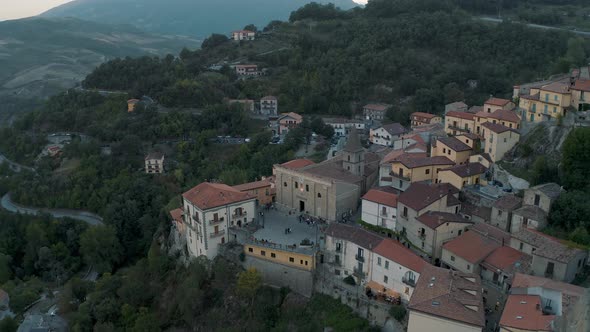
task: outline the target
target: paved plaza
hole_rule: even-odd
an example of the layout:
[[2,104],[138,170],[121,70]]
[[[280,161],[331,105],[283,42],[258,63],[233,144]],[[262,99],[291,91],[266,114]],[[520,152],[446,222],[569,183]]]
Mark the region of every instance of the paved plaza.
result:
[[[253,235],[256,240],[265,240],[274,243],[284,245],[299,245],[303,239],[308,239],[315,244],[317,244],[320,234],[320,230],[317,224],[313,225],[309,225],[305,221],[301,222],[299,221],[298,214],[289,215],[288,212],[284,212],[277,210],[259,210],[265,214],[262,217],[258,216],[259,219],[262,218],[263,227],[256,231]],[[288,227],[291,231],[288,235],[285,231]]]

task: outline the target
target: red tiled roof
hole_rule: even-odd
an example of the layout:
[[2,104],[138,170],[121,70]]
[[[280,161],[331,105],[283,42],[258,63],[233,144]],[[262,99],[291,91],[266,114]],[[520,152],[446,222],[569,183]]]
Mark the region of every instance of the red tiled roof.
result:
[[280,165],[286,168],[294,170],[302,168],[316,163],[308,159],[295,159],[290,161],[289,161],[282,164]]
[[581,91],[590,92],[590,80],[581,79],[577,79],[579,80],[576,80],[573,87],[570,88],[573,90],[577,90]]
[[554,82],[547,85],[543,86],[540,90],[558,93],[563,94],[569,93],[570,88],[569,84],[567,84],[559,82]]
[[386,238],[374,249],[374,252],[411,270],[420,273],[423,269],[428,263],[421,258],[412,251],[397,241],[392,239]]
[[366,230],[360,227],[345,225],[338,223],[330,223],[324,232],[328,236],[349,241],[358,245],[366,249],[372,250],[378,246],[384,238],[372,232]]
[[456,164],[445,156],[439,156],[420,158],[408,157],[409,154],[405,154],[393,162],[398,162],[402,163],[406,167],[411,169],[414,168],[427,166],[440,165],[452,165]]
[[473,120],[475,116],[473,113],[462,112],[456,111],[449,111],[446,115],[446,117],[454,117],[469,120]]
[[294,112],[290,112],[288,113],[284,113],[279,117],[279,121],[285,117],[290,117],[296,120],[297,121],[302,121],[302,116]]
[[561,291],[565,295],[574,297],[578,297],[582,296],[585,291],[585,288],[571,284],[537,276],[527,275],[528,274],[517,273],[514,278],[512,284],[512,288],[530,288],[539,287],[552,290]]
[[204,182],[184,193],[183,196],[186,200],[190,202],[202,210],[213,208],[243,201],[253,199],[249,194],[241,192],[227,185],[207,182]]
[[541,309],[541,298],[537,295],[517,295],[513,294],[508,297],[504,310],[500,320],[500,327],[504,328],[531,331],[553,331],[552,321],[553,322],[557,316],[551,315],[544,315]]
[[271,187],[271,182],[267,179],[264,180],[256,181],[242,184],[233,186],[233,188],[237,189],[238,191],[243,192],[259,188],[267,187]]
[[412,153],[404,152],[406,151],[399,149],[401,150],[394,150],[387,154],[383,159],[381,163],[389,163],[397,160],[400,158],[425,158],[427,157],[427,153]]
[[177,222],[178,223],[182,223],[182,218],[183,210],[180,208],[173,210],[169,212],[173,220]]
[[444,212],[430,211],[426,212],[428,213],[423,214],[416,219],[418,221],[431,229],[435,229],[444,224],[448,222],[459,223],[473,224],[473,222],[467,219],[463,218],[459,215],[451,213]]
[[458,237],[444,244],[443,249],[447,250],[459,257],[473,264],[478,264],[481,262],[496,249],[500,247],[500,244],[493,240],[481,235],[476,232],[468,231]]
[[498,98],[492,97],[485,102],[484,105],[487,104],[497,106],[504,106],[512,101],[509,100],[500,98]]
[[437,143],[439,142],[443,144],[449,148],[454,151],[459,152],[470,150],[471,150],[471,148],[460,140],[454,137],[443,137],[437,139]]
[[499,199],[494,202],[493,206],[499,209],[504,210],[512,211],[518,208],[522,205],[522,199],[514,195],[506,195],[499,198]]
[[539,94],[537,93],[538,94],[530,95],[521,95],[520,97],[521,99],[534,100],[539,100]]
[[503,109],[499,109],[494,112],[488,115],[487,118],[497,119],[500,120],[513,122],[518,123],[520,122],[520,119],[517,114],[513,111],[505,110]]
[[483,300],[481,292],[481,282],[480,277],[474,274],[468,274],[436,267],[427,264],[423,269],[411,298],[408,308],[412,311],[422,312],[429,315],[441,317],[447,320],[457,321],[481,328],[485,326],[485,322]]
[[437,117],[437,115],[429,113],[423,112],[415,112],[411,114],[411,117],[418,116],[427,119],[431,119],[435,117]]
[[399,202],[417,211],[421,210],[426,207],[448,195],[452,195],[459,192],[454,186],[447,183],[435,184],[428,184],[419,182],[415,182],[410,185],[407,190],[402,193],[398,196],[398,202]]
[[516,262],[522,261],[527,259],[528,255],[525,254],[509,246],[502,246],[497,249],[490,255],[484,260],[484,264],[491,267],[495,270],[496,269],[505,270],[509,269],[514,266]]
[[361,198],[365,200],[392,207],[397,207],[397,200],[399,193],[396,189],[393,193],[389,186],[388,187],[380,188],[371,189]]
[[484,174],[488,169],[480,163],[476,162],[477,163],[470,163],[462,165],[458,165],[448,168],[447,168],[440,171],[450,171],[462,178],[475,175],[479,175]]
[[365,109],[375,110],[378,111],[385,111],[393,105],[377,103],[379,104],[368,104],[363,107]]
[[510,128],[501,124],[497,123],[485,122],[487,123],[482,124],[482,126],[486,128],[495,133],[503,133],[507,131],[511,131],[517,134],[519,134],[520,133],[516,130],[512,128]]

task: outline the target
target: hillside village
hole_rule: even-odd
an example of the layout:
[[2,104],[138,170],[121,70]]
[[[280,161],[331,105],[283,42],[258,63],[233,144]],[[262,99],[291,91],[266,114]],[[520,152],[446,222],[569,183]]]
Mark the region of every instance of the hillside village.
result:
[[[37,181],[39,174],[84,181],[97,177],[99,166],[78,177],[72,175],[86,151],[80,141],[97,145],[103,168],[120,167],[141,186],[124,188],[116,195],[105,197],[91,183],[91,203],[121,198],[120,206],[100,212],[118,215],[124,221],[137,212],[139,199],[166,218],[165,230],[158,229],[155,240],[148,236],[149,218],[141,218],[140,233],[118,220],[117,229],[128,241],[120,251],[131,256],[150,248],[146,267],[156,270],[161,255],[172,257],[176,267],[194,262],[231,262],[247,273],[258,274],[264,284],[281,290],[281,304],[287,291],[309,299],[320,293],[351,309],[373,327],[396,331],[589,331],[590,267],[588,247],[564,239],[548,231],[550,213],[567,189],[555,182],[530,183],[519,175],[532,171],[508,169],[521,155],[522,146],[538,128],[558,128],[568,133],[590,125],[590,67],[580,67],[542,81],[518,84],[501,96],[491,94],[479,105],[468,105],[465,99],[404,113],[402,104],[363,95],[345,111],[306,112],[299,112],[279,88],[267,86],[280,70],[269,61],[250,61],[278,50],[274,46],[253,56],[209,60],[201,69],[202,85],[188,86],[202,105],[167,104],[161,96],[143,94],[141,89],[125,92],[91,85],[70,91],[59,98],[73,98],[89,110],[98,94],[109,108],[95,112],[104,126],[85,123],[95,137],[75,131],[46,134],[48,142],[35,157],[29,181]],[[271,45],[272,31],[259,31],[249,26],[220,37],[220,45],[245,49],[262,40]],[[56,209],[35,209],[24,204],[38,197],[23,195],[25,185],[12,183],[3,188],[3,206],[14,197],[17,209],[55,216]],[[40,125],[43,115],[36,114],[19,125],[41,131],[58,128],[58,121],[84,123],[86,118],[65,113]],[[12,315],[8,293],[0,289],[0,317]],[[48,329],[46,315],[28,314],[24,324],[43,316],[38,325]],[[144,195],[128,205],[124,197],[131,191]],[[144,236],[141,248],[131,248],[129,238]],[[236,163],[246,154],[255,172]],[[97,272],[91,265],[86,276],[101,273],[111,278],[109,267]],[[20,165],[5,158],[11,165],[6,174],[20,173]],[[122,135],[128,127],[143,132],[145,136]],[[157,196],[153,187],[163,187],[175,194]],[[103,120],[109,112],[114,112],[125,121]],[[92,297],[70,301],[81,307]],[[184,165],[199,162],[193,174]],[[50,197],[53,204],[63,202],[62,197]],[[163,119],[165,130],[153,125]],[[194,126],[198,136],[183,129]],[[67,198],[86,196],[82,190]],[[40,187],[50,194],[50,184]],[[207,272],[217,278],[223,272]],[[134,316],[145,314],[143,306]],[[121,180],[123,187],[134,181]],[[466,85],[478,86],[475,79]],[[105,291],[99,280],[98,291]],[[107,186],[117,188],[114,180]],[[129,150],[134,158],[126,159]]]
[[[558,123],[570,118],[573,126],[586,126],[585,113],[589,109],[590,79],[587,66],[555,79],[515,86],[512,100],[491,97],[481,106],[469,106],[462,102],[448,103],[442,116],[421,112],[411,113],[407,128],[398,123],[384,123],[389,105],[381,103],[367,104],[356,118],[323,118],[345,142],[340,150],[319,163],[304,158],[274,165],[272,174],[259,181],[232,186],[205,182],[182,194],[182,206],[170,212],[173,228],[190,256],[205,256],[210,259],[237,250],[245,267],[255,267],[268,283],[292,289],[309,297],[315,291],[337,297],[377,325],[388,325],[390,306],[404,306],[409,311],[407,331],[514,331],[581,331],[586,323],[579,315],[588,300],[588,290],[568,284],[588,273],[588,251],[543,233],[552,204],[565,190],[556,183],[545,183],[530,187],[513,187],[512,181],[500,182],[498,163],[519,144],[522,135],[541,122]],[[240,101],[250,113],[268,116],[273,133],[279,137],[302,123],[303,116],[292,112],[281,114],[275,98],[272,111],[265,111],[264,97],[256,108],[253,101]],[[236,65],[237,75],[253,75]],[[241,41],[247,32],[239,32]]]

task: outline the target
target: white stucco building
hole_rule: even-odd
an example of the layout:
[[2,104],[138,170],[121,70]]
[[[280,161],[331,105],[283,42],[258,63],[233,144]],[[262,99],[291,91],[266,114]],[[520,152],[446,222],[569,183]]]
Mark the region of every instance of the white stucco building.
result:
[[380,187],[369,190],[362,198],[362,220],[370,224],[395,230],[397,214],[397,198],[400,192],[392,187]]

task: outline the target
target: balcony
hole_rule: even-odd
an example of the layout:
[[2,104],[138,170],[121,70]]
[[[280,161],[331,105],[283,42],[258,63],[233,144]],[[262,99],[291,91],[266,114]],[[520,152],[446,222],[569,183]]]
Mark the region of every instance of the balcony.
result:
[[403,283],[411,287],[415,287],[416,285],[416,280],[414,279],[410,279],[406,277],[403,277],[402,280]]
[[396,178],[399,179],[407,181],[411,181],[411,179],[409,177],[405,176],[402,174],[391,172],[390,173],[391,176]]
[[215,238],[220,237],[225,235],[225,232],[212,232],[214,233],[210,233],[210,238]]
[[214,225],[219,224],[223,222],[224,222],[224,217],[222,217],[218,219],[209,220],[209,225]]
[[339,260],[334,260],[329,263],[330,264],[337,267],[341,267],[342,265],[341,261]]
[[462,128],[457,126],[449,125],[448,128],[449,129],[462,132],[468,133],[472,132],[467,128]]
[[388,215],[387,211],[381,211],[381,216],[387,217]]
[[361,268],[360,270],[358,267],[354,267],[356,268],[353,268],[353,275],[354,275],[362,279],[365,277],[365,273],[364,273]]
[[361,256],[357,254],[358,255],[355,255],[356,260],[360,262],[364,262],[365,261],[364,256]]
[[233,220],[242,218],[247,216],[247,212],[245,211],[241,213],[239,213],[233,214],[232,217]]
[[192,219],[195,223],[200,224],[201,224],[201,221],[198,219],[198,215],[194,214],[192,215]]

